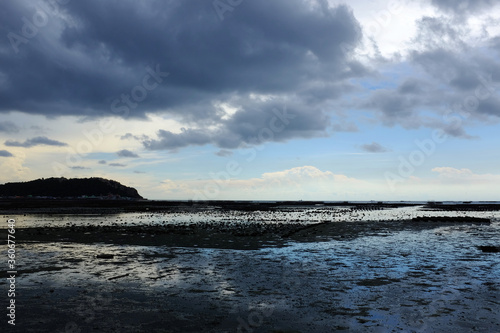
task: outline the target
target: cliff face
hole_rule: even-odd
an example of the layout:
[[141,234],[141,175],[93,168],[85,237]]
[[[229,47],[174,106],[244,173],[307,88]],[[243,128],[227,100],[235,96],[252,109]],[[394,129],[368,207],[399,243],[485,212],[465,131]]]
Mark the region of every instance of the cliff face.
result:
[[0,196],[40,196],[55,197],[59,198],[64,197],[70,197],[93,196],[102,197],[110,195],[138,199],[143,199],[134,188],[125,186],[115,181],[101,178],[85,178],[77,179],[55,178],[50,178],[46,179],[40,179],[27,182],[15,183],[7,183],[0,186]]

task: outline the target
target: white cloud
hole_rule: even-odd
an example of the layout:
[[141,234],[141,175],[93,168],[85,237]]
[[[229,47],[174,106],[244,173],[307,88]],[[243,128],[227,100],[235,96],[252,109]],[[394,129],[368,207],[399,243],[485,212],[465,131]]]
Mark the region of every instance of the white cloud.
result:
[[262,174],[262,180],[272,180],[279,179],[288,180],[296,182],[301,182],[322,179],[332,179],[336,176],[332,172],[328,171],[323,172],[315,167],[311,166],[305,166],[301,167],[297,167],[290,169],[282,171],[267,173]]
[[[357,54],[372,57],[376,56],[379,51],[382,57],[391,57],[396,53],[404,55],[409,45],[410,38],[415,35],[417,28],[416,21],[423,16],[428,15],[434,15],[438,12],[431,5],[425,2],[419,2],[404,0],[386,0],[372,1],[368,2],[364,0],[352,0],[347,3],[353,10],[354,15],[361,25],[363,30],[363,47],[358,48]],[[340,3],[336,0],[329,0],[331,5]]]
[[451,167],[437,167],[431,170],[439,174],[439,179],[446,182],[450,182],[460,184],[483,184],[491,184],[500,183],[500,175],[492,174],[476,174],[469,169],[465,168],[459,169]]
[[369,187],[369,183],[340,174],[335,174],[330,171],[323,171],[313,166],[302,166],[280,171],[265,173],[258,178],[240,179],[229,179],[222,173],[211,175],[213,179],[189,180],[179,180],[165,179],[156,189],[161,198],[178,198],[204,200],[233,199],[262,200],[343,200],[337,195],[347,193],[357,189]]
[[0,170],[3,170],[0,174],[0,183],[3,183],[17,181],[23,181],[28,179],[33,176],[32,172],[25,166],[26,156],[25,152],[21,149],[11,149],[10,151],[13,156],[8,158],[4,158],[0,159]]

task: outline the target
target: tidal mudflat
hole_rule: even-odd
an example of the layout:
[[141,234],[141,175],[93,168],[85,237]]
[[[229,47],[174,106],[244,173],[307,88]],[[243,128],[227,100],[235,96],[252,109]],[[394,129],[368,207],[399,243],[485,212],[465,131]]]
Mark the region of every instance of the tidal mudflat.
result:
[[[194,209],[170,209],[165,211],[80,214],[33,213],[27,214],[8,212],[3,219],[16,219],[18,274],[16,285],[16,330],[26,332],[470,332],[500,331],[500,254],[485,248],[496,249],[500,244],[500,210],[455,208],[433,209],[422,206],[395,207],[304,207],[294,206],[258,211],[206,207]],[[4,278],[0,283],[4,289],[8,286]]]

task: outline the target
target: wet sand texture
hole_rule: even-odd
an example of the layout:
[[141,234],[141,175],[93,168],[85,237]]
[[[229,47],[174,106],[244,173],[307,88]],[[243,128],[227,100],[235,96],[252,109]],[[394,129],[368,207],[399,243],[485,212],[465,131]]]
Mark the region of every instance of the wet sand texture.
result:
[[[53,227],[18,228],[19,273],[17,283],[17,328],[19,332],[500,332],[500,257],[497,252],[500,232],[499,218],[493,213],[491,221],[482,220],[416,219],[397,221],[318,222],[313,224],[295,223],[285,231],[276,226],[265,228],[257,226],[234,230],[152,225],[140,228],[132,225],[115,226],[101,225]],[[5,279],[0,285],[6,287]]]

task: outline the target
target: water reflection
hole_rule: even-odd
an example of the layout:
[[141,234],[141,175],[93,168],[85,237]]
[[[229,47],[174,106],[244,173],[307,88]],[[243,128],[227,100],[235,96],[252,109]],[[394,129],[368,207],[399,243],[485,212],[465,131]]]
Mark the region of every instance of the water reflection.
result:
[[[500,256],[481,252],[476,246],[497,242],[500,238],[499,212],[465,212],[467,216],[496,218],[491,225],[446,225],[412,230],[392,229],[346,240],[330,239],[324,241],[304,242],[289,241],[286,247],[266,247],[250,250],[161,246],[142,246],[112,243],[45,242],[23,243],[19,233],[18,284],[24,295],[20,300],[32,313],[34,320],[53,318],[59,332],[68,323],[64,321],[69,317],[84,331],[96,326],[102,331],[111,331],[118,322],[134,321],[147,311],[152,332],[167,327],[175,332],[192,331],[202,326],[206,332],[235,331],[243,318],[246,324],[259,322],[262,330],[296,330],[306,332],[340,330],[364,332],[409,331],[424,332],[430,330],[448,332],[464,330],[494,331],[500,324],[497,312],[500,295]],[[208,212],[165,214],[135,214],[68,216],[29,215],[17,217],[18,227],[31,226],[55,227],[68,224],[111,225],[115,223],[128,224],[189,223],[209,220],[215,223],[275,223],[279,221],[350,221],[360,218],[364,220],[398,220],[404,217],[429,216],[453,216],[456,212],[422,211],[418,206],[394,209],[357,212],[326,210],[322,208],[253,214],[234,212]],[[39,304],[63,304],[57,312],[42,312]]]
[[[255,211],[251,212],[243,211],[215,209],[175,211],[150,213],[91,214],[70,215],[60,214],[29,214],[4,216],[5,219],[10,218],[15,219],[17,228],[32,227],[54,227],[83,226],[136,226],[145,225],[149,226],[162,225],[195,225],[202,224],[233,227],[239,224],[257,224],[296,223],[311,224],[323,222],[334,222],[345,221],[349,222],[370,221],[398,221],[421,217],[451,217],[460,216],[486,218],[490,218],[498,222],[500,218],[500,211],[451,211],[426,209],[422,206],[405,207],[386,209],[334,207],[322,207],[284,208],[266,211]],[[7,228],[2,223],[1,228]]]

